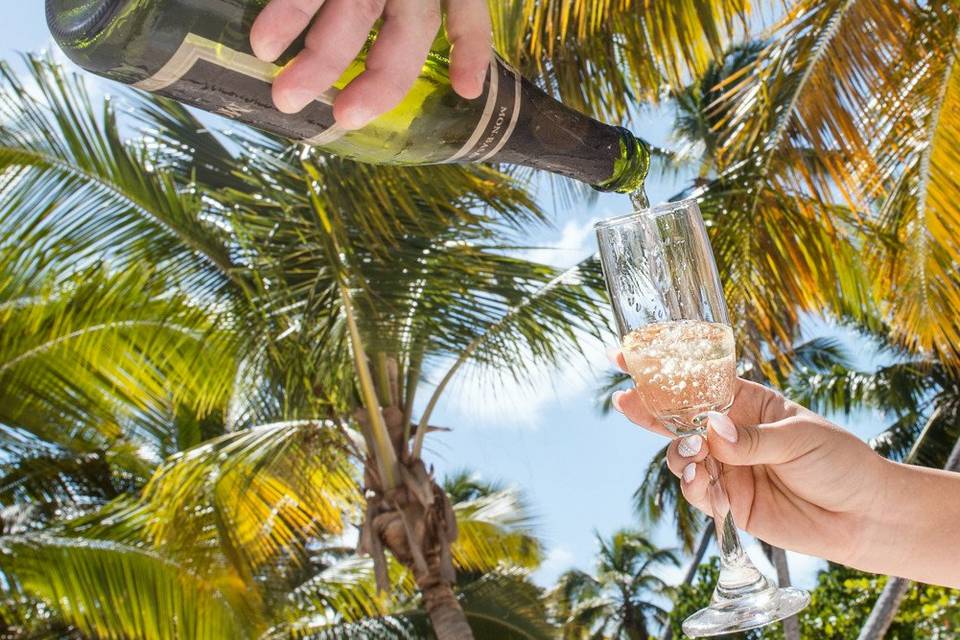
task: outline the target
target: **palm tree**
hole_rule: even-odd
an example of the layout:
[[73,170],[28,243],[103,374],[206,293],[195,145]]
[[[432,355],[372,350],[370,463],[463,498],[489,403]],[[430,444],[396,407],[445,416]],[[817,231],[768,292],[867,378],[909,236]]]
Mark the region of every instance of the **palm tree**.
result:
[[578,570],[570,570],[561,576],[549,596],[555,618],[562,626],[564,640],[575,640],[600,637],[615,640],[646,640],[654,637],[652,627],[664,625],[668,613],[662,606],[669,601],[670,589],[658,574],[664,566],[676,566],[679,561],[672,550],[658,548],[637,531],[622,530],[614,533],[608,540],[597,535],[599,549],[597,569],[594,575]]
[[[225,142],[185,110],[164,100],[134,104],[123,126],[150,131],[147,140],[124,143],[109,102],[98,116],[79,82],[42,60],[28,61],[43,98],[35,97],[7,70],[0,104],[7,123],[0,131],[0,160],[6,180],[2,232],[9,241],[11,266],[39,255],[51,279],[91,278],[77,267],[101,258],[106,272],[141,269],[150,275],[123,280],[106,293],[89,286],[71,299],[12,289],[4,308],[17,332],[5,333],[10,374],[23,364],[19,392],[38,409],[9,402],[12,502],[43,475],[59,501],[72,500],[85,508],[64,514],[92,520],[47,523],[52,539],[11,539],[9,549],[36,549],[9,556],[4,566],[9,582],[48,601],[69,602],[62,590],[73,584],[84,589],[60,614],[89,633],[163,637],[186,633],[183,627],[158,626],[147,632],[154,619],[100,618],[84,611],[129,611],[107,603],[121,591],[96,594],[94,583],[43,583],[43,559],[96,550],[62,567],[99,567],[155,575],[157,601],[173,587],[169,577],[189,569],[201,595],[170,600],[188,608],[169,624],[209,624],[193,636],[266,625],[259,591],[239,588],[255,578],[287,584],[289,564],[306,563],[312,539],[337,533],[358,507],[358,479],[367,493],[361,547],[373,556],[377,586],[386,589],[390,573],[385,548],[411,573],[439,637],[464,637],[471,634],[455,591],[454,563],[470,571],[494,570],[509,549],[513,566],[531,566],[539,552],[521,536],[488,539],[483,504],[474,505],[457,537],[456,510],[420,458],[430,416],[449,380],[468,360],[522,379],[527,367],[577,356],[577,334],[600,325],[595,280],[568,281],[549,268],[505,255],[516,229],[541,218],[529,197],[503,175],[486,168],[375,168],[291,150],[285,142],[238,129]],[[77,433],[104,432],[88,448],[113,462],[121,452],[140,467],[115,471],[143,498],[133,503],[86,459],[84,449],[45,419],[52,413]],[[414,421],[416,394],[428,374],[441,378],[422,417]],[[156,470],[159,459],[205,441]],[[351,473],[351,459],[366,461],[362,480]],[[74,542],[81,534],[99,542],[92,547]],[[92,476],[106,486],[86,487],[85,476]],[[50,451],[63,460],[52,473]],[[73,402],[84,391],[91,406]],[[205,602],[224,614],[207,616]],[[74,382],[64,386],[58,376],[66,372]]]

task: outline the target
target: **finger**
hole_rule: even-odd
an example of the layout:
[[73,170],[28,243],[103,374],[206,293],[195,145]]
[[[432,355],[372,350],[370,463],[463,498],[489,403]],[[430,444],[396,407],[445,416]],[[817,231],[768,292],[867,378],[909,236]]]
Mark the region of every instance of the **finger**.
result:
[[616,367],[621,371],[628,374],[625,358],[619,346],[609,346],[606,350],[607,357],[611,364]]
[[631,421],[654,433],[672,438],[674,434],[667,430],[648,408],[640,395],[634,388],[630,390],[615,392],[612,398],[613,407],[621,412]]
[[823,443],[816,425],[808,421],[791,418],[764,425],[736,424],[727,416],[712,411],[708,416],[708,427],[707,438],[711,452],[716,459],[726,464],[738,466],[750,466],[760,464],[782,464],[793,460],[816,448]]
[[366,70],[346,87],[337,98],[334,105],[334,117],[343,128],[352,129],[360,128],[377,116],[395,107],[405,96],[422,70],[427,55],[441,25],[440,0],[389,0],[386,5],[385,20],[376,41],[366,59]]
[[674,439],[668,447],[666,458],[667,465],[671,472],[680,477],[687,466],[691,463],[697,463],[703,460],[709,452],[705,439],[699,435],[692,435]]
[[260,59],[271,62],[280,56],[309,25],[317,12],[323,4],[325,0],[272,0],[260,13],[252,25],[250,40],[253,52]]
[[447,34],[452,45],[450,71],[451,82],[455,91],[466,99],[478,98],[483,90],[484,80],[489,69],[492,55],[492,29],[487,0],[451,0],[447,5]]
[[306,38],[306,46],[278,76],[273,84],[273,97],[278,110],[288,113],[298,112],[332,86],[340,77],[362,48],[375,22],[381,15],[385,0],[326,0]]
[[733,405],[729,411],[730,418],[737,424],[751,424],[770,423],[794,416],[806,410],[796,404],[791,402],[778,392],[772,389],[747,380],[738,379]]
[[691,505],[710,516],[711,510],[708,491],[710,483],[708,474],[703,463],[689,463],[684,468],[680,477],[681,491],[684,497]]

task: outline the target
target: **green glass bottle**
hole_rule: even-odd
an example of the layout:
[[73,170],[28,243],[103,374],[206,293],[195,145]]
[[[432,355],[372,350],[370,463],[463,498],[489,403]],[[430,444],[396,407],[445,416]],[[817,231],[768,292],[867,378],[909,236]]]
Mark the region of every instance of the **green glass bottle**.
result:
[[452,90],[448,70],[450,44],[440,33],[416,83],[400,105],[357,131],[343,131],[334,122],[331,105],[336,93],[363,70],[366,48],[333,87],[297,114],[284,114],[272,107],[271,84],[277,73],[303,46],[296,41],[276,63],[263,62],[253,55],[248,41],[252,22],[268,0],[46,0],[47,22],[62,50],[81,67],[100,75],[150,91],[355,160],[388,164],[431,164],[461,162],[502,162],[534,167],[577,179],[604,191],[631,192],[642,188],[650,160],[647,146],[623,128],[606,125],[560,104],[494,55],[483,95],[473,101],[462,98]]

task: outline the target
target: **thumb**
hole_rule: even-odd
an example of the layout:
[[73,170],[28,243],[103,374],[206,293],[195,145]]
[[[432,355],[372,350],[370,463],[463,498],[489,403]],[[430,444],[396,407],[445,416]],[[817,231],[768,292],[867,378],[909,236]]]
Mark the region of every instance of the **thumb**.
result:
[[711,455],[720,462],[736,466],[746,466],[760,464],[779,464],[791,461],[807,451],[805,432],[795,420],[788,419],[766,425],[736,425],[728,416],[715,412],[709,412],[707,416],[708,429],[707,436]]

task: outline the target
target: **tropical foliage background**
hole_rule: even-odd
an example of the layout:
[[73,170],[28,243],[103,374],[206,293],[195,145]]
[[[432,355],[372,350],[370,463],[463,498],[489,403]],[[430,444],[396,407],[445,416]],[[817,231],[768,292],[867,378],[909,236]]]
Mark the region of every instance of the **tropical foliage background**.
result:
[[[87,80],[41,57],[30,57],[0,72],[0,638],[626,638],[671,637],[683,615],[703,605],[713,582],[708,523],[688,508],[657,456],[635,496],[636,521],[624,530],[599,535],[595,568],[570,570],[549,586],[530,579],[546,549],[522,490],[479,480],[469,471],[436,478],[424,442],[449,425],[430,421],[439,400],[464,372],[520,385],[539,370],[583,363],[585,339],[609,339],[597,265],[592,258],[566,271],[530,260],[529,239],[549,221],[542,205],[556,190],[589,206],[589,194],[506,167],[374,168],[291,147],[287,142],[114,87],[124,106],[87,92]],[[745,0],[513,0],[491,3],[499,50],[563,101],[606,120],[630,123],[650,101],[674,119],[672,152],[662,154],[650,180],[692,176],[683,193],[699,195],[737,325],[745,372],[840,420],[866,407],[885,420],[872,443],[884,456],[960,470],[960,284],[957,279],[960,208],[960,6],[950,0],[801,0],[749,3]],[[950,638],[960,624],[960,594],[829,566],[820,576],[811,610],[755,637]],[[810,317],[835,321],[883,354],[883,366],[861,372],[845,344],[804,331]],[[661,519],[676,526],[677,544],[660,549],[650,534]],[[766,548],[782,583],[790,578],[782,551]],[[602,402],[624,379],[596,381]],[[671,564],[686,573],[680,585],[664,579]]]

